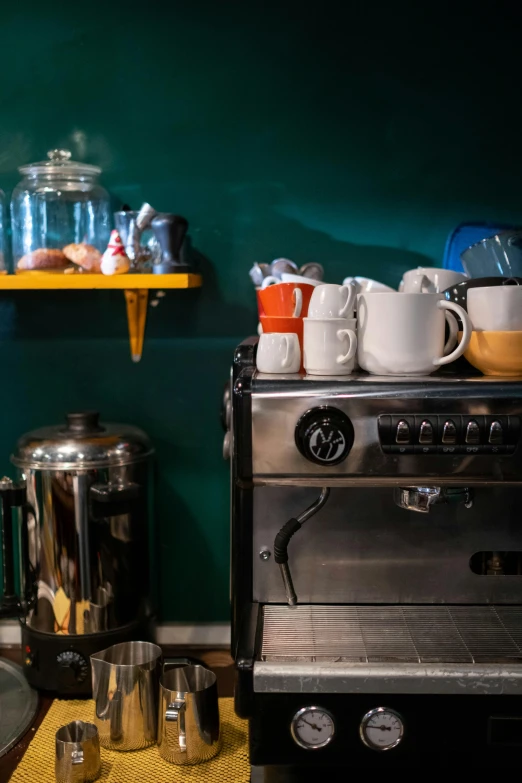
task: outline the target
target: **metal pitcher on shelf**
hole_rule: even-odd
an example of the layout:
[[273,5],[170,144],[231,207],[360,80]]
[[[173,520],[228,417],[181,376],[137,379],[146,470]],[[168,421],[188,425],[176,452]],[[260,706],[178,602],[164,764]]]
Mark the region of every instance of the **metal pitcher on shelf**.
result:
[[156,742],[157,726],[159,682],[162,668],[162,651],[156,644],[145,642],[128,642],[114,645],[91,656],[93,696],[95,707],[94,723],[98,728],[101,746],[114,750],[138,750]]

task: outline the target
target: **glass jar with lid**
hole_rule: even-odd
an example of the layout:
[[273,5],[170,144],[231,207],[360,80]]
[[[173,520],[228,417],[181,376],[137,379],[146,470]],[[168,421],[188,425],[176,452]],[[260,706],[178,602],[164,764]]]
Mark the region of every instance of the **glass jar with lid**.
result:
[[86,272],[100,272],[101,255],[108,244],[112,219],[108,192],[97,182],[102,169],[93,165],[72,161],[70,151],[56,149],[48,153],[48,160],[22,166],[18,169],[24,178],[13,191],[11,203],[14,272],[63,272],[67,270],[82,270]]

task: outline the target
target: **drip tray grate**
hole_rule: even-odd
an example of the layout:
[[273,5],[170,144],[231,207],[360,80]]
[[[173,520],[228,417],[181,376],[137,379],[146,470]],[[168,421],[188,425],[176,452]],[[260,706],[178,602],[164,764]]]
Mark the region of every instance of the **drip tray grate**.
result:
[[263,608],[263,625],[261,661],[390,662],[443,663],[478,663],[522,661],[522,606],[347,606],[305,605],[292,607],[266,604]]

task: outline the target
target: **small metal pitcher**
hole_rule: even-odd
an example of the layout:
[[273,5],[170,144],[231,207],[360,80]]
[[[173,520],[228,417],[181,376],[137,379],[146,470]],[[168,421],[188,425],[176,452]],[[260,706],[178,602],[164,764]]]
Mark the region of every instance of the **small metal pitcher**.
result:
[[162,666],[162,652],[159,646],[146,642],[128,642],[115,645],[91,656],[93,693],[95,704],[95,724],[99,730],[100,742],[103,747],[115,750],[137,750],[155,743],[157,731],[158,697],[159,682]]
[[218,699],[216,675],[201,665],[189,665],[170,669],[163,674],[160,683],[160,698],[158,724],[158,739],[159,753],[166,761],[179,765],[193,765],[210,760],[220,751],[220,732]]
[[55,733],[55,775],[57,783],[91,783],[97,779],[101,771],[100,748],[97,728],[92,724],[77,720],[63,726]]

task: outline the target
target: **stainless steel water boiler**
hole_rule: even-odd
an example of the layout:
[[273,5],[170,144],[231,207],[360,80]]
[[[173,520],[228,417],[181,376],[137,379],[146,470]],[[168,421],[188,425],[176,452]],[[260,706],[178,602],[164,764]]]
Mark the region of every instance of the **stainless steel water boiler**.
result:
[[101,423],[97,412],[68,413],[65,425],[44,428],[23,435],[10,458],[27,484],[27,509],[20,529],[22,632],[25,674],[32,686],[64,695],[89,695],[91,688],[89,656],[115,643],[146,638],[150,622],[149,555],[152,445],[146,434],[133,426]]

